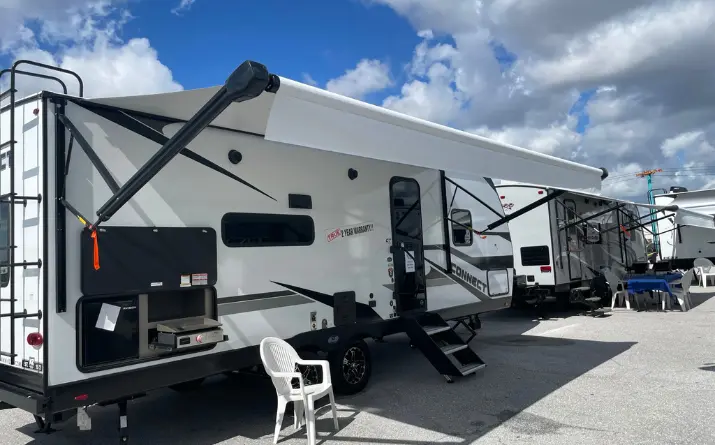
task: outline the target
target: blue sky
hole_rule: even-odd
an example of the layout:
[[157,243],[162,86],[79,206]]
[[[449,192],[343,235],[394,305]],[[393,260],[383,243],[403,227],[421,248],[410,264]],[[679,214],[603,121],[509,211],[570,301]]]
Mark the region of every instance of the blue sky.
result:
[[[412,58],[415,47],[421,40],[416,31],[405,18],[399,16],[391,8],[361,0],[313,0],[301,2],[300,7],[285,7],[282,1],[266,2],[254,0],[197,0],[189,9],[177,15],[170,12],[181,0],[154,0],[146,1],[128,0],[133,18],[122,28],[121,36],[125,41],[135,37],[146,37],[157,51],[160,61],[170,68],[175,80],[188,89],[220,84],[235,67],[248,58],[265,64],[272,72],[304,82],[306,73],[321,86],[352,68],[362,59],[378,59],[389,64],[395,86],[365,96],[365,100],[379,104],[388,96],[397,94],[407,79],[403,68]],[[596,91],[585,91],[569,112],[578,117],[578,131],[584,133],[589,122],[585,106]],[[495,40],[491,45],[495,58],[505,72],[519,57]],[[450,36],[436,36],[435,41],[454,43]],[[0,57],[0,65],[5,66],[11,62],[8,56]]]
[[[176,79],[186,88],[194,88],[221,83],[233,68],[248,58],[266,64],[271,71],[296,80],[303,80],[303,73],[309,73],[322,87],[329,78],[338,77],[363,58],[378,59],[389,62],[399,86],[399,67],[409,62],[415,46],[421,41],[407,21],[397,16],[390,8],[382,6],[367,6],[359,0],[313,0],[301,2],[301,8],[280,8],[281,2],[215,0],[195,2],[189,11],[177,16],[169,12],[171,1],[165,0],[167,7],[158,8],[155,1],[139,3],[131,8],[135,18],[125,28],[123,37],[146,36],[158,51],[161,61],[171,68]],[[393,91],[383,91],[385,96]]]

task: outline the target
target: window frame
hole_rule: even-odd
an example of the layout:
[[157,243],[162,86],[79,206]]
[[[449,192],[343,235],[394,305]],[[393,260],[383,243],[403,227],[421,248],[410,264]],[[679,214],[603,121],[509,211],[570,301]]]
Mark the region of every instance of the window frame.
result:
[[[550,246],[546,245],[532,245],[530,246],[526,246],[520,247],[520,252],[519,250],[521,261],[521,267],[531,267],[550,266],[552,258]],[[524,249],[537,249],[546,248],[546,263],[538,262],[541,264],[531,264],[535,262],[530,262],[529,264],[525,264],[524,259]]]
[[[314,219],[309,215],[299,214],[254,213],[244,212],[228,212],[221,217],[221,238],[224,245],[230,248],[265,247],[293,247],[310,246],[314,244],[316,235]],[[248,219],[260,220],[261,218],[270,220],[272,218],[285,221],[289,226],[291,220],[302,220],[310,224],[310,241],[302,242],[280,242],[258,243],[253,242],[249,243],[239,243],[231,242],[227,239],[226,226],[231,223],[230,218],[241,218],[248,217]]]
[[[469,223],[465,225],[473,228],[473,221],[471,211],[467,209],[455,208],[450,211],[450,218],[451,240],[453,246],[458,247],[468,247],[472,246],[474,242],[474,238],[473,233],[464,227],[460,224],[455,222],[454,216],[455,212],[466,212],[469,217]],[[470,234],[469,243],[457,243],[455,240],[455,226],[465,231]]]

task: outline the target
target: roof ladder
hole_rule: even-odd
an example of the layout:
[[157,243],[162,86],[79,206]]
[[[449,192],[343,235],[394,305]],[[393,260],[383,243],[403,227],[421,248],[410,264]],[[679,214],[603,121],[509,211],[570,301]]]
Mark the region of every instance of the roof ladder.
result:
[[[55,81],[59,83],[66,95],[67,87],[61,79],[54,76],[16,69],[18,66],[24,64],[72,75],[78,80],[80,97],[83,93],[83,84],[78,75],[71,71],[27,60],[17,60],[11,68],[0,71],[0,80],[5,73],[10,73],[10,88],[0,93],[0,101],[9,97],[9,137],[6,141],[0,133],[0,150],[7,150],[7,173],[9,177],[9,191],[0,190],[0,220],[7,221],[7,240],[0,239],[0,255],[4,256],[4,261],[0,261],[0,281],[9,286],[9,298],[0,298],[0,304],[9,303],[9,312],[0,311],[0,335],[2,335],[2,325],[4,320],[9,319],[10,325],[10,351],[0,351],[0,356],[10,358],[10,365],[15,365],[19,354],[16,350],[16,321],[29,318],[42,319],[44,307],[39,306],[44,297],[40,288],[36,294],[38,309],[34,311],[16,307],[20,301],[25,305],[26,298],[18,299],[15,294],[18,275],[17,268],[22,268],[22,272],[29,269],[41,269],[43,265],[42,255],[43,247],[37,243],[38,256],[36,261],[17,260],[15,237],[16,230],[21,232],[34,226],[37,231],[37,240],[43,239],[43,243],[48,241],[42,237],[41,208],[42,194],[28,195],[15,190],[19,186],[24,192],[24,184],[31,176],[25,177],[25,171],[16,183],[16,146],[18,142],[15,134],[16,102],[16,74]],[[27,205],[38,205],[37,211],[32,213],[38,217],[23,218],[21,227],[15,227],[16,206],[22,205],[24,217]],[[37,185],[34,190],[40,191],[40,174],[34,174]],[[40,159],[42,153],[39,147],[35,158]],[[21,160],[23,153],[18,153]]]

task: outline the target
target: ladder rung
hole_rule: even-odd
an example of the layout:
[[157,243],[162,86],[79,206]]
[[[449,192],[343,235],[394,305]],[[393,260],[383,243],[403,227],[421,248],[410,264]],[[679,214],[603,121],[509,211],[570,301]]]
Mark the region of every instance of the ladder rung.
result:
[[19,90],[15,89],[9,89],[1,93],[0,94],[0,101],[4,100],[8,97],[13,93],[15,93]]
[[11,357],[9,358],[17,357],[17,354],[5,352],[4,351],[0,351],[0,356]]
[[29,196],[17,195],[13,193],[8,193],[6,194],[0,195],[0,202],[6,202],[15,203],[20,202],[24,203],[30,200],[36,200],[41,203],[42,197],[41,193],[35,196]]
[[39,202],[42,200],[42,196],[43,195],[39,194],[35,196],[25,196],[19,195],[14,197],[14,201],[20,201],[18,200],[26,201],[35,200]]
[[18,299],[10,298],[0,298],[0,302],[5,302],[18,301]]
[[23,312],[17,313],[8,313],[0,314],[0,318],[5,318],[20,319],[37,317],[40,318],[42,317],[42,313],[43,312],[39,311],[35,313],[29,313],[29,315],[25,309]]
[[24,267],[33,266],[42,267],[42,262],[43,261],[39,260],[35,262],[24,262],[18,263],[6,264],[4,265],[0,264],[0,266],[9,267]]
[[[13,249],[18,247],[16,246],[6,246],[4,247],[0,247],[0,251],[8,250]],[[1,264],[0,264],[1,267],[3,265]]]
[[1,143],[0,144],[0,149],[2,149],[8,146],[10,146],[17,142],[13,140],[8,140],[8,141]]

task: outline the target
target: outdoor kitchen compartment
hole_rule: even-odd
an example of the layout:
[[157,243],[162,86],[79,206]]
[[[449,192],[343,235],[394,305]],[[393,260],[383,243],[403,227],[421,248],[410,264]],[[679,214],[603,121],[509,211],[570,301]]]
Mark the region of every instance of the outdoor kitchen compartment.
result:
[[178,291],[168,291],[117,297],[86,297],[81,299],[78,305],[79,335],[79,369],[88,372],[125,365],[180,353],[205,350],[226,339],[217,316],[217,304],[215,290],[211,288],[194,288]]

